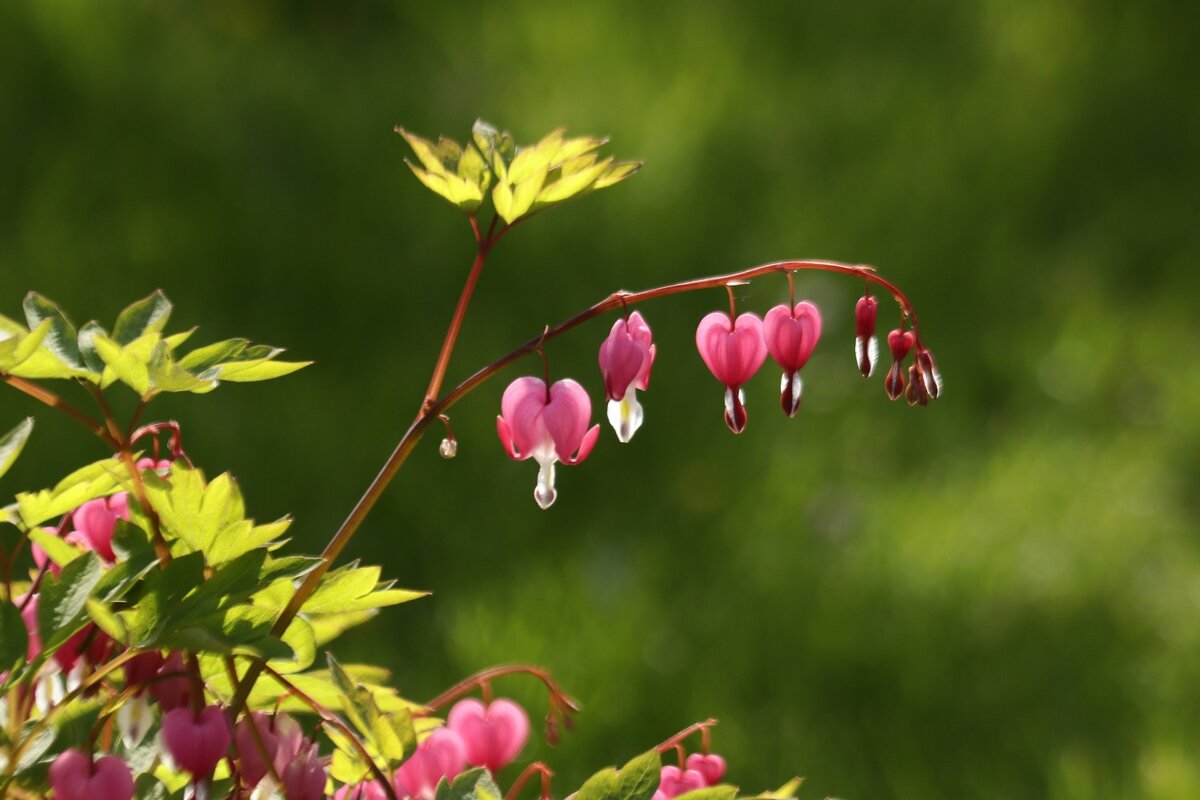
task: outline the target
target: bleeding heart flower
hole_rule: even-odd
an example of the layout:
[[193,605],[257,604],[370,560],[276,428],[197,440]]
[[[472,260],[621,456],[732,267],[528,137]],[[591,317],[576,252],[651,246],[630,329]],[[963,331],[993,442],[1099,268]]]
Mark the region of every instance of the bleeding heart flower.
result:
[[466,747],[459,734],[447,728],[439,728],[417,746],[416,750],[397,770],[394,777],[394,787],[398,795],[423,800],[434,800],[437,785],[442,778],[453,779],[461,772],[466,762]]
[[217,764],[225,755],[231,740],[229,724],[223,708],[215,705],[203,708],[197,715],[188,708],[177,708],[164,715],[161,732],[165,746],[177,765],[199,780],[211,775]]
[[855,313],[856,329],[855,352],[856,363],[863,377],[870,377],[874,372],[878,358],[878,342],[875,336],[875,331],[878,302],[873,296],[865,295],[856,303]]
[[817,307],[809,301],[802,301],[791,308],[787,305],[779,305],[771,309],[764,318],[763,331],[766,346],[771,356],[785,370],[781,382],[781,403],[784,411],[789,417],[794,416],[800,404],[802,383],[799,372],[809,358],[821,335],[821,318]]
[[[148,683],[148,690],[165,712],[189,705],[191,688],[189,679],[181,673],[178,677],[158,679]],[[178,651],[172,651],[162,662],[157,672],[159,676],[169,674],[186,672],[182,654]]]
[[927,392],[930,399],[937,399],[942,391],[942,377],[930,352],[921,345],[917,349],[916,362],[922,374]]
[[386,800],[387,794],[382,785],[377,781],[368,782],[364,781],[356,784],[346,785],[337,790],[334,795],[334,800]]
[[318,749],[315,743],[304,740],[299,752],[292,756],[284,768],[279,771],[285,797],[289,800],[321,800],[325,797],[326,773],[319,757]]
[[642,424],[643,410],[636,397],[637,390],[647,390],[656,350],[651,331],[641,314],[635,311],[627,319],[618,319],[599,349],[599,363],[603,376],[608,403],[607,416],[620,442],[627,443]]
[[599,434],[599,425],[588,428],[592,406],[586,392],[574,379],[559,380],[547,389],[543,381],[535,377],[521,377],[512,382],[502,395],[502,414],[497,417],[497,431],[507,454],[514,460],[535,459],[539,465],[539,474],[534,493],[535,499],[542,509],[550,508],[556,498],[554,464],[559,461],[570,466],[582,462],[592,450]]
[[458,702],[451,710],[447,718],[447,726],[461,737],[464,743],[467,762],[473,765],[486,767],[494,774],[516,758],[527,740],[530,729],[530,722],[524,710],[515,702],[505,699],[496,700],[487,706],[475,699],[468,699]]
[[687,757],[686,764],[687,770],[696,772],[702,775],[707,786],[714,786],[720,783],[726,772],[726,763],[722,756],[714,754],[707,754],[693,753]]
[[255,739],[251,725],[255,726],[277,775],[282,776],[284,770],[307,744],[298,721],[283,713],[272,716],[262,712],[253,712],[240,720],[234,730],[234,744],[241,770],[242,780],[249,788],[256,785],[269,773],[268,761],[264,759]]
[[87,755],[75,749],[68,749],[56,757],[49,770],[49,781],[54,790],[55,800],[130,800],[134,793],[134,782],[129,768],[120,758],[111,755],[102,757],[94,761]]
[[700,321],[696,334],[696,344],[702,358],[714,376],[726,386],[725,401],[725,419],[728,426],[735,434],[744,431],[747,418],[741,386],[755,374],[766,358],[767,348],[764,341],[762,320],[753,313],[740,314],[734,322],[725,312],[711,312]]
[[697,789],[703,788],[707,785],[704,776],[699,772],[691,769],[681,770],[675,766],[663,766],[660,772],[660,783],[656,797],[659,792],[667,800]]
[[72,518],[75,530],[83,535],[92,549],[105,560],[111,563],[117,559],[112,548],[112,538],[117,519],[129,520],[128,497],[124,491],[110,496],[89,501],[76,508]]
[[905,385],[901,363],[915,344],[915,338],[912,332],[895,329],[888,333],[887,341],[893,357],[893,363],[885,379],[885,389],[890,399],[895,400],[905,393]]

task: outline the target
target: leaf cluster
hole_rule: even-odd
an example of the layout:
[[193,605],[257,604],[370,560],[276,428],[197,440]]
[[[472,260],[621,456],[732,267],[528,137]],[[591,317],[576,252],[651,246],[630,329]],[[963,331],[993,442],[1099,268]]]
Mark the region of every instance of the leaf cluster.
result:
[[474,124],[471,137],[464,145],[443,136],[434,143],[397,126],[396,131],[407,141],[421,165],[405,162],[424,185],[471,216],[477,214],[489,194],[496,213],[508,226],[540,211],[623,181],[640,169],[641,161],[618,161],[596,152],[608,139],[590,136],[567,138],[562,128],[552,131],[533,145],[517,146],[511,134],[503,132],[480,120]]

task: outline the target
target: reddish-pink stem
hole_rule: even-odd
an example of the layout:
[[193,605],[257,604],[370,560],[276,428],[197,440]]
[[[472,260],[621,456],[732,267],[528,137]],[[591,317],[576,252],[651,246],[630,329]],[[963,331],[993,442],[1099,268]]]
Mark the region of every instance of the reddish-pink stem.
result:
[[661,753],[665,753],[680,746],[683,740],[700,731],[707,741],[707,733],[708,729],[718,724],[718,720],[714,718],[708,719],[691,725],[667,739],[655,748]]
[[541,774],[541,798],[549,798],[549,782],[555,773],[546,765],[539,760],[528,765],[521,773],[504,796],[504,800],[514,800],[521,790],[534,774]]
[[552,707],[563,713],[575,712],[579,710],[578,702],[568,696],[545,669],[529,665],[502,665],[483,670],[457,683],[431,700],[426,705],[427,713],[435,712],[469,693],[478,687],[484,687],[496,678],[517,674],[528,674],[538,679],[545,685],[550,696]]

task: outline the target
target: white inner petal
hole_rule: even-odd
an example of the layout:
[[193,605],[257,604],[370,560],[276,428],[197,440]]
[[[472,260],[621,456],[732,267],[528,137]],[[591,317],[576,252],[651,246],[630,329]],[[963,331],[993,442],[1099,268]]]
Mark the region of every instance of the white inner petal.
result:
[[553,504],[556,498],[555,479],[555,469],[553,460],[543,460],[539,458],[539,471],[534,493],[535,500],[541,509],[547,509]]
[[631,384],[623,398],[619,401],[609,400],[607,407],[607,417],[619,441],[627,444],[642,425],[644,414],[642,407],[636,398],[636,388]]

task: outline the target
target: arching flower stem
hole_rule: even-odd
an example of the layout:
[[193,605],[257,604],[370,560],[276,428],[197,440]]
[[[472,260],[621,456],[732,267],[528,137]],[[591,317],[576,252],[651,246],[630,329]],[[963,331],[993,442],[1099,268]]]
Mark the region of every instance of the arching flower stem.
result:
[[[274,635],[281,635],[317,587],[322,578],[353,536],[422,437],[425,429],[464,397],[510,364],[535,351],[545,343],[600,315],[631,305],[673,295],[719,287],[769,274],[811,270],[838,273],[862,278],[891,294],[911,323],[915,337],[918,332],[918,320],[912,304],[898,286],[877,274],[874,267],[821,260],[793,260],[769,263],[730,273],[669,284],[637,292],[617,291],[591,306],[540,333],[474,373],[438,399],[430,401],[428,391],[419,413],[402,436],[381,469],[323,550],[320,562],[305,578],[281,613],[272,629]],[[440,388],[458,330],[487,251],[511,226],[507,226],[481,240],[479,253],[469,275],[429,389],[435,393]],[[255,661],[249,667],[230,706],[235,714],[239,712],[261,671],[260,662]]]

